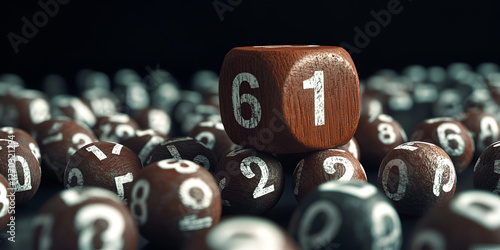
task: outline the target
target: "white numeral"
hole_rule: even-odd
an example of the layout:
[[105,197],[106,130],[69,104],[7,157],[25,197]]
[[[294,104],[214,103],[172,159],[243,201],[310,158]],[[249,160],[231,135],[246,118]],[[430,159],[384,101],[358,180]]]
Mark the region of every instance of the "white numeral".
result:
[[[387,163],[383,171],[382,182],[383,188],[385,193],[388,198],[392,200],[397,201],[401,200],[405,196],[406,188],[408,181],[408,171],[405,162],[400,159],[393,159]],[[395,193],[391,193],[388,188],[387,184],[390,172],[393,167],[398,167],[399,178],[398,185],[397,189]]]
[[124,190],[124,184],[129,183],[133,181],[133,177],[132,173],[127,173],[127,174],[120,176],[115,177],[115,182],[118,196],[123,200],[124,200],[125,191]]
[[85,149],[89,152],[91,152],[101,161],[107,158],[107,157],[104,153],[104,152],[100,150],[97,146],[93,145]]
[[378,137],[380,141],[381,142],[386,145],[393,144],[396,140],[396,135],[394,131],[394,129],[392,125],[387,123],[381,123],[377,125],[378,133]]
[[[297,235],[299,244],[301,249],[319,249],[327,245],[337,236],[342,222],[342,217],[339,209],[331,202],[324,200],[318,200],[309,206],[303,215],[299,223]],[[324,224],[320,231],[312,233],[310,232],[312,228],[311,228],[316,217],[321,214],[327,218],[323,217]]]
[[500,199],[495,195],[489,193],[483,192],[472,192],[471,191],[460,194],[454,198],[450,204],[450,209],[455,213],[459,215],[469,219],[477,223],[490,230],[495,230],[500,229]]
[[324,75],[323,71],[315,71],[313,76],[308,79],[303,81],[303,89],[313,89],[314,91],[315,122],[315,126],[320,126],[325,124],[324,97]]
[[[460,134],[461,130],[459,126],[455,124],[451,123],[443,123],[437,127],[437,133],[439,140],[439,141],[445,151],[451,156],[459,156],[463,154],[465,145],[464,141]],[[450,146],[450,141],[452,141],[452,140],[456,141],[457,145],[455,149]],[[449,130],[453,132],[453,133],[446,134],[447,129],[448,130]]]
[[76,178],[76,187],[83,187],[84,183],[84,180],[82,172],[77,168],[72,168],[68,174],[68,183],[66,186],[68,189],[72,187],[71,184],[71,180],[74,178]]
[[[216,137],[215,136],[212,132],[208,131],[203,131],[201,132],[195,136],[195,139],[199,141],[207,148],[209,149],[213,149],[214,146],[216,141]],[[204,139],[206,139],[206,143],[201,141]]]
[[[147,201],[150,191],[150,185],[148,181],[144,179],[139,179],[134,185],[132,189],[131,198],[130,208],[132,213],[138,222],[139,225],[144,225],[147,221],[148,214],[147,209]],[[142,190],[140,198],[138,195],[141,189]],[[139,207],[140,214],[138,211],[137,207]]]
[[[446,158],[442,158],[439,162],[435,174],[434,182],[433,187],[433,192],[435,196],[439,196],[440,194],[441,185],[444,192],[450,192],[453,188],[455,181],[456,175],[454,166],[450,159]],[[447,183],[443,185],[441,183],[444,176],[444,172],[446,168],[447,167],[448,167],[449,175],[449,179]]]
[[184,160],[170,159],[167,159],[157,162],[159,168],[168,170],[169,169],[173,169],[182,174],[190,174],[196,172],[199,168],[199,166],[190,161]]
[[102,243],[102,249],[120,249],[124,246],[123,233],[125,230],[125,221],[122,215],[118,209],[106,204],[89,204],[79,209],[75,216],[75,226],[77,230],[81,230],[78,239],[78,243],[79,249],[94,249],[94,245],[93,242],[97,232],[94,225],[97,220],[102,220],[106,221],[107,225],[106,229],[100,233],[100,239]]
[[374,206],[372,210],[372,228],[371,232],[374,240],[372,244],[372,249],[382,250],[383,249],[399,249],[401,244],[401,223],[397,213],[392,206],[385,202],[377,202]]
[[255,199],[261,197],[274,191],[274,185],[272,185],[265,187],[269,177],[269,172],[267,164],[260,158],[255,156],[249,156],[242,160],[240,167],[241,172],[246,178],[250,179],[256,176],[251,169],[251,164],[253,163],[257,164],[261,171],[261,178],[256,188],[253,193],[253,198]]
[[336,172],[335,168],[335,164],[339,164],[343,166],[345,170],[344,174],[337,180],[342,181],[347,181],[351,180],[351,179],[354,174],[354,167],[350,161],[347,158],[338,156],[333,156],[326,158],[323,163],[323,168],[325,172],[331,175],[332,175]]
[[486,139],[491,138],[491,143],[497,142],[499,138],[499,131],[498,124],[494,118],[490,116],[486,116],[484,117],[483,117],[480,123],[480,132],[478,137],[478,141],[477,150],[482,151],[488,146],[486,143]]
[[[30,169],[28,163],[25,158],[20,155],[16,155],[12,157],[14,161],[14,164],[10,164],[10,158],[9,161],[9,170],[8,172],[13,174],[13,177],[11,181],[10,179],[11,187],[13,188],[14,192],[18,192],[27,191],[32,189],[31,180],[31,176]],[[16,167],[16,162],[18,162],[21,164],[24,178],[24,184],[22,185],[20,184]]]
[[[247,93],[240,95],[240,87],[243,82],[248,82],[251,89],[259,88],[259,84],[255,76],[250,73],[242,72],[235,77],[232,84],[232,101],[234,116],[237,122],[243,127],[249,129],[256,128],[260,121],[262,113],[261,106],[259,102],[256,97]],[[247,103],[251,108],[251,118],[247,119],[243,118],[241,110],[242,110],[242,103]]]
[[[199,178],[190,178],[182,182],[182,183],[179,187],[179,197],[182,203],[186,208],[188,207],[194,210],[201,210],[207,208],[211,205],[213,196],[212,190],[210,188],[204,181]],[[201,218],[197,218],[197,214],[195,214],[186,216],[180,220],[179,225],[179,229],[182,231],[188,231],[197,230],[210,227],[213,221],[212,217],[208,216]],[[203,195],[202,199],[194,198],[191,194],[191,190],[195,188],[202,191]]]

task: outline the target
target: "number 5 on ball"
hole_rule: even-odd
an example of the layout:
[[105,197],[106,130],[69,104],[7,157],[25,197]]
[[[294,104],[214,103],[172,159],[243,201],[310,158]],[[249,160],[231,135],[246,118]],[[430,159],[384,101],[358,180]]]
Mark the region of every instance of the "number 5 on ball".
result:
[[305,45],[283,45],[279,46],[234,47],[226,56],[221,69],[219,90],[222,121],[228,135],[235,143],[262,151],[274,153],[294,153],[333,148],[347,143],[354,134],[358,123],[360,111],[360,89],[357,71],[349,54],[342,47]]

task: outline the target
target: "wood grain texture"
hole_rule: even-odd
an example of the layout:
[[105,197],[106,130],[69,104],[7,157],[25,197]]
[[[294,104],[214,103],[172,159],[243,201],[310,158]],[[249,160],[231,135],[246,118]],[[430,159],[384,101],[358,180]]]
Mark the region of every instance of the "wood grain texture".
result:
[[[350,56],[343,48],[332,46],[263,46],[259,47],[241,47],[233,48],[225,57],[220,74],[219,94],[222,120],[229,136],[235,143],[267,152],[284,154],[289,153],[296,153],[337,147],[347,143],[354,133],[359,119],[360,109],[360,90],[359,81],[356,69]],[[261,118],[255,127],[246,128],[239,124],[235,115],[234,95],[242,97],[248,93],[256,98],[261,108]],[[239,89],[233,90],[233,82],[238,75],[244,72],[253,75],[258,83],[257,87],[252,88],[248,82],[242,81]],[[241,103],[241,115],[243,119],[252,119],[252,107],[247,103]],[[317,124],[317,109],[323,109],[324,121]],[[319,84],[317,72],[322,72],[323,84]]]

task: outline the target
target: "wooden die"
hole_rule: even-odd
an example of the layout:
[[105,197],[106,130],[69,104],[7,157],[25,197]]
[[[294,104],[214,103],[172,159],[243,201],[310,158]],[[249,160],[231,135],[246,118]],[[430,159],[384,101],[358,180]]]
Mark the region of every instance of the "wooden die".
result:
[[351,57],[343,48],[332,46],[296,45],[278,45],[276,46],[257,46],[233,48],[226,56],[221,69],[219,89],[222,121],[230,138],[237,144],[255,148],[260,151],[283,154],[302,152],[332,148],[345,144],[354,134],[360,113],[360,87],[357,72]]

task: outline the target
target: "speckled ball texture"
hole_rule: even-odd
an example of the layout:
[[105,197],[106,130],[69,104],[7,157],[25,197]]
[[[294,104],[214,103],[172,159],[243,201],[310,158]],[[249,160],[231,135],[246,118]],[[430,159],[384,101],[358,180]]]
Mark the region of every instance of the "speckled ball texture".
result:
[[497,249],[500,244],[500,197],[487,191],[479,190],[469,190],[457,194],[451,201],[444,202],[433,209],[420,220],[416,226],[412,234],[408,249],[413,250],[436,249],[452,250],[457,249]]
[[461,122],[449,117],[440,117],[436,118],[428,119],[419,123],[410,137],[410,141],[425,141],[436,145],[440,147],[449,155],[453,162],[457,172],[463,172],[469,165],[472,160],[474,153],[474,142],[468,129]]
[[354,180],[363,181],[368,181],[363,167],[355,157],[347,151],[340,149],[328,149],[309,154],[309,155],[299,162],[293,174],[293,190],[295,198],[300,202],[310,193],[316,189],[320,184],[331,180],[348,181]]
[[378,186],[391,201],[394,206],[399,213],[412,216],[420,216],[436,205],[442,202],[451,200],[454,194],[456,186],[456,174],[454,165],[450,158],[443,149],[433,144],[424,142],[415,141],[402,144],[390,151],[386,156],[382,162],[378,174]]
[[353,181],[346,182],[340,181],[330,181],[322,184],[303,201],[296,209],[291,219],[288,230],[297,242],[301,249],[309,250],[318,249],[400,249],[402,242],[402,232],[400,219],[394,208],[383,194],[373,185],[365,182]]

